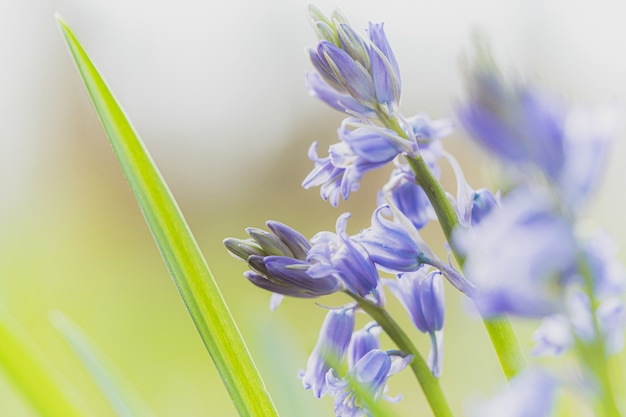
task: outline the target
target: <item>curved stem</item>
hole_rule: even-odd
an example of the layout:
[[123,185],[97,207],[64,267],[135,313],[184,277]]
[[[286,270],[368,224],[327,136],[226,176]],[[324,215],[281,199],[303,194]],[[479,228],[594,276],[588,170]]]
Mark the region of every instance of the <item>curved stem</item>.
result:
[[[407,161],[415,175],[417,185],[421,186],[428,198],[437,216],[443,232],[453,254],[460,268],[464,265],[465,257],[455,250],[452,238],[453,231],[459,224],[457,214],[440,183],[434,176],[421,155],[412,157],[406,156]],[[516,334],[507,316],[502,316],[495,318],[487,318],[483,317],[483,321],[499,360],[502,369],[507,379],[510,379],[526,367],[526,361]],[[400,125],[397,119],[386,118],[382,119],[386,126],[408,140],[409,138]]]
[[401,350],[413,356],[410,366],[418,381],[424,393],[433,413],[437,417],[453,417],[452,411],[442,390],[438,380],[431,372],[423,358],[408,336],[389,314],[385,309],[377,306],[373,303],[348,292],[346,293],[355,299],[361,308],[375,320]]

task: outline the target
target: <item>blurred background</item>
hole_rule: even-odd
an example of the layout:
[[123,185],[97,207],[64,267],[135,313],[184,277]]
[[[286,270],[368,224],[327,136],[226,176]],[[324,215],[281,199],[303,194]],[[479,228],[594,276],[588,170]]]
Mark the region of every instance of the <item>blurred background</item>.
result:
[[[315,41],[305,14],[307,0],[232,1],[156,0],[1,0],[0,5],[0,179],[0,306],[14,316],[96,416],[114,415],[48,320],[49,310],[59,309],[75,321],[115,362],[159,416],[236,416],[235,412],[157,250],[95,116],[52,14],[59,12],[75,32],[127,112],[165,176],[201,246],[283,417],[331,415],[331,399],[315,400],[296,379],[314,345],[325,311],[310,301],[287,299],[275,313],[268,310],[269,296],[243,279],[244,265],[229,256],[220,243],[226,236],[243,237],[246,226],[263,227],[267,218],[285,222],[311,237],[319,230],[333,230],[336,217],[345,210],[354,213],[349,225],[352,234],[367,226],[375,203],[372,195],[386,180],[388,172],[367,175],[361,189],[335,210],[319,198],[318,189],[305,191],[299,185],[312,166],[305,153],[312,140],[318,140],[322,149],[336,141],[336,129],[343,117],[306,94],[302,75],[311,68],[304,49]],[[433,118],[452,116],[453,103],[462,96],[459,57],[471,47],[471,36],[476,30],[487,36],[502,67],[522,72],[572,101],[593,104],[609,100],[622,107],[626,92],[626,34],[621,1],[509,0],[423,0],[417,1],[325,0],[315,3],[326,12],[339,5],[356,29],[364,29],[369,21],[383,21],[403,74],[403,113],[427,112]],[[480,321],[470,316],[454,291],[448,291],[445,368],[442,383],[455,409],[462,411],[470,399],[491,394],[504,381]],[[623,183],[625,147],[623,134],[616,142],[604,184],[590,212],[595,224],[610,228],[618,240],[625,240]],[[459,158],[473,187],[487,184],[484,157],[459,130],[446,144]],[[393,379],[389,394],[404,393],[405,399],[391,408],[400,416],[428,415],[426,403],[412,375],[407,371]],[[0,415],[23,417],[36,415],[0,372]],[[530,336],[537,323],[517,322],[524,346],[532,346]],[[427,352],[427,338],[410,328],[409,333]],[[433,228],[431,237],[437,250],[443,250],[441,236]],[[392,303],[391,310],[407,325],[404,312]],[[338,296],[321,301],[332,306],[346,301]]]

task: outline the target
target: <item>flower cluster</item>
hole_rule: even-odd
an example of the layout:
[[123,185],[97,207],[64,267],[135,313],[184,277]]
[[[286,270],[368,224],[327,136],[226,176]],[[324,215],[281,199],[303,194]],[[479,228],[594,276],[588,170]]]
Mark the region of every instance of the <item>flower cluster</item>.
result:
[[[414,372],[436,417],[452,415],[438,380],[443,371],[443,330],[445,314],[445,280],[474,303],[487,327],[506,376],[511,378],[509,390],[476,408],[476,416],[506,415],[523,416],[546,415],[555,409],[553,400],[558,389],[582,389],[599,416],[620,416],[607,371],[607,358],[622,348],[626,311],[622,301],[626,280],[612,241],[605,233],[585,234],[577,227],[599,181],[616,125],[614,114],[607,109],[569,108],[562,100],[527,82],[505,80],[484,48],[478,47],[478,57],[466,74],[468,95],[457,106],[456,117],[467,133],[501,162],[511,180],[504,192],[493,192],[486,188],[475,189],[468,184],[456,159],[444,149],[442,140],[455,129],[451,119],[433,120],[421,113],[405,118],[400,111],[401,83],[399,67],[382,25],[370,23],[365,37],[356,32],[343,14],[335,10],[328,17],[312,5],[308,10],[319,43],[307,53],[316,72],[306,74],[306,85],[312,95],[347,116],[338,129],[339,142],[330,146],[326,158],[319,155],[317,141],[311,145],[308,156],[315,166],[302,183],[304,188],[320,187],[321,197],[334,206],[357,190],[365,173],[393,164],[389,180],[377,194],[378,206],[372,214],[370,226],[351,236],[347,230],[348,212],[338,216],[335,232],[321,231],[309,240],[293,229],[275,221],[266,222],[269,231],[247,228],[249,239],[226,239],[224,243],[232,255],[248,263],[250,270],[243,274],[255,285],[273,293],[271,307],[275,308],[283,297],[311,298],[341,292],[349,297],[347,304],[329,308],[317,342],[299,379],[315,397],[333,396],[336,417],[372,416],[372,405],[379,399],[395,400],[385,395],[388,378],[408,366]],[[557,354],[571,349],[580,373],[589,383],[574,383],[537,366],[527,368],[508,316],[544,320],[535,335],[535,355]],[[430,340],[431,350],[426,360],[386,308],[385,290],[389,290],[406,311],[415,328]],[[423,227],[437,220],[448,241],[443,262],[420,234]],[[456,193],[446,192],[439,181],[441,162],[448,164],[456,182]],[[355,313],[365,312],[374,320],[355,332]],[[378,336],[384,330],[397,347],[383,351]]]

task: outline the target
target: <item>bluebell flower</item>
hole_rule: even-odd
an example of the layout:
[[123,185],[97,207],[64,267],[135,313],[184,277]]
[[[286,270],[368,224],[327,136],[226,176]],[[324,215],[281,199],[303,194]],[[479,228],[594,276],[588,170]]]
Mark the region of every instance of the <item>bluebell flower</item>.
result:
[[379,204],[385,204],[385,196],[387,195],[391,203],[406,216],[417,230],[421,229],[430,221],[436,219],[436,215],[426,194],[422,188],[416,184],[415,176],[409,165],[398,163],[392,172],[389,180],[384,187],[384,192],[379,193]]
[[[337,417],[360,417],[371,416],[366,405],[360,395],[367,395],[373,401],[378,401],[381,397],[389,401],[398,401],[401,397],[391,398],[384,395],[385,388],[389,377],[403,369],[411,362],[413,356],[396,357],[394,361],[386,352],[374,348],[363,356],[349,370],[346,378],[339,377],[333,369],[329,370],[326,379],[329,390],[334,397],[334,412]],[[354,391],[353,384],[359,384],[359,394]]]
[[516,190],[505,197],[500,208],[495,209],[477,225],[469,230],[458,229],[453,236],[455,247],[467,256],[464,270],[467,277],[476,284],[477,290],[472,297],[483,315],[493,315],[508,313],[529,317],[540,317],[564,311],[563,290],[573,278],[578,254],[578,248],[570,222],[563,218],[551,197],[542,191],[524,188]]
[[[343,178],[346,168],[337,167],[332,162],[330,157],[319,158],[317,151],[317,142],[315,142],[309,147],[308,156],[314,163],[314,168],[302,182],[302,186],[306,189],[320,185],[320,194],[323,200],[328,200],[332,206],[338,206],[339,198],[342,193],[342,184]],[[350,191],[356,191],[348,187],[346,192],[343,197],[346,199]],[[355,185],[358,187],[358,183]]]
[[[268,220],[267,225],[271,232],[253,228],[245,229],[251,238],[246,240],[231,238],[225,239],[224,244],[231,254],[237,258],[247,262],[251,270],[244,273],[245,277],[256,286],[277,294],[303,298],[311,298],[334,293],[343,288],[342,283],[332,275],[312,277],[306,273],[311,266],[306,260],[312,244],[301,234],[295,230],[281,223]],[[280,298],[274,297],[272,302],[273,309],[277,306]]]
[[308,85],[314,94],[335,108],[355,111],[357,107],[345,100],[338,100],[330,94],[330,88],[340,95],[347,94],[367,109],[358,109],[357,113],[362,115],[381,111],[392,115],[398,107],[401,85],[399,68],[395,57],[388,41],[382,25],[370,23],[368,31],[369,39],[365,40],[353,30],[347,19],[343,17],[327,19],[316,7],[308,11],[314,27],[320,41],[315,49],[309,49],[309,57],[313,65],[321,77]]
[[517,84],[508,85],[489,58],[483,58],[468,75],[468,98],[457,110],[458,117],[464,127],[476,141],[505,161],[520,166],[532,165],[542,170],[551,179],[557,179],[564,162],[564,138],[563,125],[565,118],[565,108],[559,100],[539,90],[527,85]]
[[378,102],[386,106],[387,113],[394,114],[400,100],[401,92],[401,83],[399,67],[394,54],[384,32],[383,23],[377,24],[369,23],[369,35],[371,43],[370,51],[371,73],[376,97]]
[[307,260],[312,266],[308,269],[308,273],[312,278],[323,277],[330,275],[335,277],[342,282],[349,291],[362,297],[375,293],[379,282],[379,276],[373,261],[363,245],[348,235],[346,231],[347,221],[351,214],[345,212],[338,219],[336,225],[336,233],[322,232],[315,235],[312,239],[313,246],[309,252]]
[[372,115],[374,110],[362,104],[347,93],[343,93],[338,91],[323,80],[319,74],[310,72],[305,74],[305,84],[310,94],[316,97],[337,110],[344,112],[348,112],[365,115]]
[[424,253],[417,243],[408,232],[403,225],[387,219],[381,213],[389,207],[384,205],[377,208],[374,212],[371,219],[371,227],[362,232],[354,238],[363,245],[376,265],[384,271],[395,273],[400,272],[414,271],[420,268],[424,261],[423,257]]
[[619,128],[617,113],[614,108],[605,105],[594,109],[586,108],[569,108],[557,97],[547,93],[527,82],[507,82],[498,71],[490,57],[485,53],[468,76],[468,99],[458,107],[458,118],[473,138],[509,165],[517,166],[522,174],[520,180],[526,183],[536,181],[533,167],[539,170],[555,187],[563,206],[570,216],[576,217],[586,205],[597,185],[604,168],[609,147]]
[[475,191],[473,195],[471,213],[471,224],[475,226],[481,222],[491,211],[493,209],[499,205],[499,198],[487,189],[483,188]]
[[304,180],[302,186],[306,189],[316,186],[321,186],[321,195],[323,199],[328,200],[334,206],[338,205],[339,195],[346,200],[351,192],[358,190],[362,178],[365,173],[380,168],[388,163],[401,153],[413,153],[417,151],[417,144],[400,137],[394,132],[390,130],[371,125],[365,125],[353,118],[346,118],[338,131],[341,142],[329,146],[329,156],[325,158],[320,158],[317,153],[317,144],[315,143],[309,148],[309,158],[315,163],[314,168]]
[[326,374],[332,367],[340,364],[344,357],[350,341],[354,327],[354,308],[349,307],[338,309],[330,309],[322,325],[317,343],[307,362],[307,368],[305,372],[301,372],[299,376],[302,380],[304,388],[312,390],[315,397],[320,398],[329,392],[329,388],[326,383]]
[[358,330],[353,333],[347,353],[348,363],[348,368],[353,368],[358,361],[369,352],[376,349],[380,350],[380,343],[379,336],[382,330],[382,329],[375,321],[371,321],[364,326],[363,328]]
[[445,303],[443,283],[440,271],[436,270],[428,272],[428,268],[422,268],[414,272],[399,274],[397,279],[386,280],[385,284],[402,304],[408,313],[413,323],[420,332],[429,334],[431,338],[431,349],[428,359],[428,365],[434,376],[440,377],[443,364],[443,327],[445,315]]
[[551,410],[553,410],[559,383],[556,379],[546,372],[538,368],[531,368],[524,371],[510,380],[508,386],[501,390],[501,392],[491,399],[478,406],[470,415],[472,417],[534,417],[551,415]]

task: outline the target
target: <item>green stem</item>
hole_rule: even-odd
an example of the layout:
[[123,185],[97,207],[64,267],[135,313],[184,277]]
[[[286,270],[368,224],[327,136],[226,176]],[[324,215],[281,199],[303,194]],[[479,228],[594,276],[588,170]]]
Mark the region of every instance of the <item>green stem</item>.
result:
[[[456,251],[452,239],[452,233],[459,224],[458,217],[443,188],[439,182],[434,176],[421,155],[406,158],[415,175],[417,185],[422,187],[435,211],[445,237],[458,264],[462,268],[466,259]],[[502,369],[507,379],[510,379],[526,367],[526,361],[516,334],[507,315],[495,318],[487,318],[483,317],[483,321],[499,360]],[[384,124],[404,138],[409,139],[396,118],[380,117]]]
[[584,278],[584,288],[589,298],[590,306],[592,312],[594,336],[591,341],[582,340],[577,336],[575,345],[584,364],[595,376],[598,392],[595,408],[599,417],[620,417],[621,415],[614,397],[609,369],[608,358],[604,336],[601,331],[596,312],[599,305],[599,303],[595,297],[593,273],[585,256],[581,254],[578,259],[578,265],[581,276]]
[[410,366],[420,385],[435,417],[453,417],[452,411],[442,390],[438,380],[431,372],[423,358],[408,336],[389,314],[385,309],[377,306],[372,302],[363,299],[351,293],[346,293],[356,300],[361,308],[375,320],[401,350],[413,356]]

